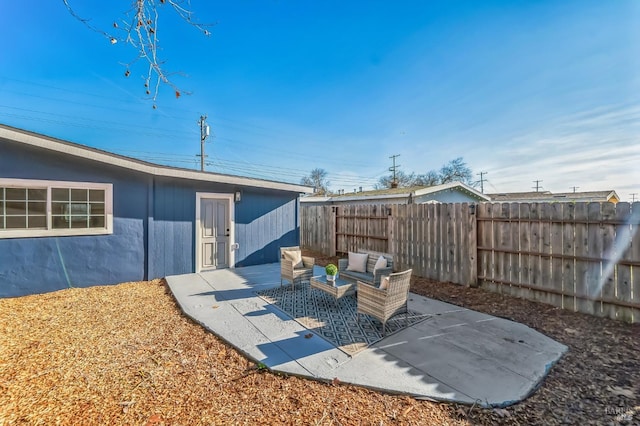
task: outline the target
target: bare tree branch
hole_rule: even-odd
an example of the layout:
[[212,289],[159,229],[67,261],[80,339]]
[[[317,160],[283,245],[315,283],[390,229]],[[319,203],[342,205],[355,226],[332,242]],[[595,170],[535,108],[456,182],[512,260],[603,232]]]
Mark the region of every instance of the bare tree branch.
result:
[[79,16],[69,2],[71,0],[62,0],[69,13],[89,29],[102,35],[112,44],[123,42],[137,50],[137,57],[125,65],[125,77],[130,76],[130,68],[140,60],[145,61],[148,65],[147,75],[144,83],[145,93],[154,103],[154,108],[162,84],[169,86],[174,90],[176,98],[189,93],[182,90],[173,83],[170,77],[180,73],[169,73],[164,67],[164,62],[158,56],[159,40],[158,36],[160,17],[159,8],[165,5],[169,6],[181,19],[208,37],[211,33],[208,29],[216,24],[206,24],[195,21],[189,0],[180,1],[174,0],[133,0],[129,11],[125,13],[125,19],[121,19],[121,26],[114,20],[112,33],[92,25],[91,20]]

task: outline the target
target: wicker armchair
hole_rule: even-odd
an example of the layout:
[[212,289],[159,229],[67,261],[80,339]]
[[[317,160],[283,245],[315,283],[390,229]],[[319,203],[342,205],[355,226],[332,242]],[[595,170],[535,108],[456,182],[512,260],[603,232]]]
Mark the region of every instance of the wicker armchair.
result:
[[405,319],[408,324],[408,310],[407,303],[412,270],[410,269],[403,272],[393,273],[389,275],[389,283],[387,289],[381,289],[359,281],[357,283],[357,312],[358,320],[361,313],[375,317],[383,323],[383,335],[386,335],[386,322],[392,317],[400,313],[405,313]]
[[[295,246],[291,247],[281,247],[280,250],[281,278],[281,287],[284,279],[290,281],[294,290],[296,282],[309,281],[313,274],[313,268],[315,263],[315,259],[311,257],[301,256],[301,251],[299,246]],[[302,266],[295,267],[294,260],[298,255],[304,265]]]

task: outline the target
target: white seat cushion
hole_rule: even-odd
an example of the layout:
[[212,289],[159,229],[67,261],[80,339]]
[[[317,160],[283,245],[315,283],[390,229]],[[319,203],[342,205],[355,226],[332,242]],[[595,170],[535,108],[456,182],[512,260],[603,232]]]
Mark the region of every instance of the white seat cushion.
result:
[[358,253],[348,252],[348,263],[347,270],[350,271],[366,273],[366,269],[368,257],[368,254],[362,253]]

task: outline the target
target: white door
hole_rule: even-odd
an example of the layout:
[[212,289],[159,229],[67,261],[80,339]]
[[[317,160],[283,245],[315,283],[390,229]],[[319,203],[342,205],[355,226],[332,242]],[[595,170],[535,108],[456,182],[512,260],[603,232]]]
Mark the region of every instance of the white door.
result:
[[229,198],[211,198],[203,196],[199,198],[200,209],[199,214],[198,244],[199,248],[198,270],[228,268],[230,265],[230,257],[232,238],[231,228],[232,224],[230,211],[231,201]]

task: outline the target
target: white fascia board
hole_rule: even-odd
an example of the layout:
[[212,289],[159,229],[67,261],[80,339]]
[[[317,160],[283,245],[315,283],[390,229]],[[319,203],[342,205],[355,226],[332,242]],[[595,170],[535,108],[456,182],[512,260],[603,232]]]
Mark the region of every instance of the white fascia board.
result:
[[0,138],[2,138],[45,149],[128,169],[156,176],[160,176],[228,184],[278,190],[301,193],[313,193],[313,188],[306,186],[235,176],[218,174],[174,168],[149,163],[74,144],[35,134],[28,133],[0,125]]
[[300,200],[301,203],[311,203],[315,202],[322,203],[327,202],[331,200],[331,197],[319,197],[307,196],[305,197],[301,197]]

